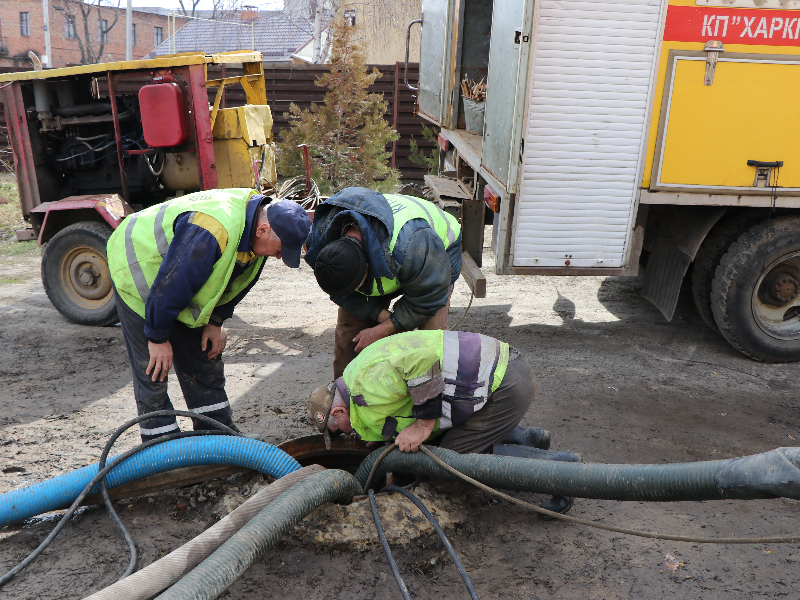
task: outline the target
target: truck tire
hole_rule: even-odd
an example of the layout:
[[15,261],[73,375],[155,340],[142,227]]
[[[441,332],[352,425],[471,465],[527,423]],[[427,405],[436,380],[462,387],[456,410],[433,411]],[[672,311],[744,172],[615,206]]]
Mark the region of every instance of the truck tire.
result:
[[695,258],[692,276],[692,290],[695,304],[702,319],[713,331],[720,332],[713,316],[711,296],[712,292],[712,284],[716,270],[729,247],[753,222],[753,214],[749,211],[723,217],[707,235]]
[[711,299],[714,318],[720,332],[733,347],[751,358],[765,362],[788,362],[800,360],[800,269],[800,217],[784,216],[768,220],[753,226],[732,243],[722,258],[713,280]]
[[69,320],[82,325],[107,326],[116,323],[118,319],[106,254],[106,244],[112,232],[111,228],[103,223],[87,221],[71,225],[58,232],[47,242],[42,253],[41,274],[45,290],[54,307]]

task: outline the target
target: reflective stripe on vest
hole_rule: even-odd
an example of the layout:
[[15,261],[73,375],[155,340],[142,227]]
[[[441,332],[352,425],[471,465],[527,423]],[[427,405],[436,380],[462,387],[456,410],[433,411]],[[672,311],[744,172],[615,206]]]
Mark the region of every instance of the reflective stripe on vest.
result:
[[441,374],[444,380],[444,388],[440,428],[445,429],[462,423],[474,413],[485,405],[491,392],[492,383],[500,354],[500,344],[498,340],[475,333],[452,331],[444,331],[443,355],[441,369]]
[[[460,225],[455,217],[446,213],[434,203],[416,197],[393,194],[383,194],[392,209],[394,219],[392,235],[389,246],[390,254],[394,250],[399,234],[405,224],[414,219],[423,219],[432,227],[441,240],[446,250],[458,239],[461,232]],[[373,296],[382,296],[399,290],[401,287],[396,277],[392,278],[384,277],[375,280],[371,291],[364,295]],[[365,294],[360,289],[359,293]]]
[[108,258],[112,279],[119,294],[128,306],[144,318],[146,303],[150,289],[171,242],[174,222],[181,214],[194,211],[208,215],[218,221],[227,232],[228,242],[208,279],[176,319],[192,327],[204,326],[217,304],[228,301],[245,288],[254,279],[264,259],[260,256],[232,283],[230,277],[237,260],[239,243],[245,226],[247,204],[254,191],[247,189],[229,189],[205,191],[180,197],[144,210],[128,217],[112,235],[108,243]]

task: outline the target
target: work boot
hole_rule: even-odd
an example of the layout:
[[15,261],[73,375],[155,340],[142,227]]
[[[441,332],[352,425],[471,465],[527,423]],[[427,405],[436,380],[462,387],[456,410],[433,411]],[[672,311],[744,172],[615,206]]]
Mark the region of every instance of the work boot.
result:
[[518,426],[498,442],[501,444],[513,444],[546,450],[550,448],[551,435],[549,431],[542,429],[533,427],[529,428],[525,428]]
[[545,460],[552,460],[566,462],[582,462],[582,457],[580,454],[567,451],[553,451],[518,445],[497,443],[492,445],[492,454],[500,456],[508,456],[532,459]]
[[[582,457],[580,454],[567,451],[555,451],[545,450],[513,444],[494,444],[492,447],[492,454],[502,456],[510,456],[524,458],[543,460],[553,460],[565,462],[582,462]],[[561,514],[568,512],[574,504],[574,498],[565,496],[553,496],[549,499],[538,506],[542,508]],[[554,517],[542,514],[538,515],[544,520],[552,520]]]

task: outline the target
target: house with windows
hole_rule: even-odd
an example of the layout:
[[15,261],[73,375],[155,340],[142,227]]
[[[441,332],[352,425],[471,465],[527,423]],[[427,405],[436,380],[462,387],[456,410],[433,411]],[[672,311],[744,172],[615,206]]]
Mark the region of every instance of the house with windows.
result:
[[[44,0],[48,8],[51,55],[47,67],[61,67],[82,64],[124,60],[126,45],[125,9],[105,6],[98,7],[74,0]],[[0,2],[0,69],[23,69],[32,66],[27,52],[32,51],[41,57],[45,56],[44,5],[43,0],[16,0]],[[133,59],[141,59],[168,38],[169,15],[145,10],[134,10],[132,14],[132,31]],[[175,17],[175,28],[181,28],[187,21],[181,17]]]

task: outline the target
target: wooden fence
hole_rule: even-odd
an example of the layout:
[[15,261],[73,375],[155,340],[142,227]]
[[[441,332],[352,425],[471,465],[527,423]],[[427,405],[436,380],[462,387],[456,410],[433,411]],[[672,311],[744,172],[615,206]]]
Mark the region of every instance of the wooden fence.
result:
[[[415,92],[407,88],[404,81],[404,63],[397,63],[393,65],[373,65],[379,70],[381,75],[370,88],[371,92],[383,94],[388,106],[385,119],[401,136],[387,148],[391,153],[391,166],[398,168],[405,183],[423,184],[425,169],[409,160],[411,138],[428,154],[433,150],[434,143],[422,138],[423,120],[414,114]],[[276,140],[280,140],[280,132],[289,128],[289,120],[283,115],[288,112],[291,102],[303,109],[308,109],[312,103],[323,103],[326,89],[316,85],[315,81],[329,69],[323,65],[287,64],[264,63],[264,73],[267,96],[274,120],[273,130]],[[224,105],[230,107],[244,104],[244,92],[239,85],[225,87]],[[241,73],[240,69],[212,66],[209,70],[209,78],[236,76]],[[7,149],[8,142],[4,111],[0,110],[0,149]],[[418,78],[418,63],[410,63],[408,71],[409,84],[416,86]],[[211,101],[216,92],[210,89]],[[120,89],[123,93],[135,91]]]

